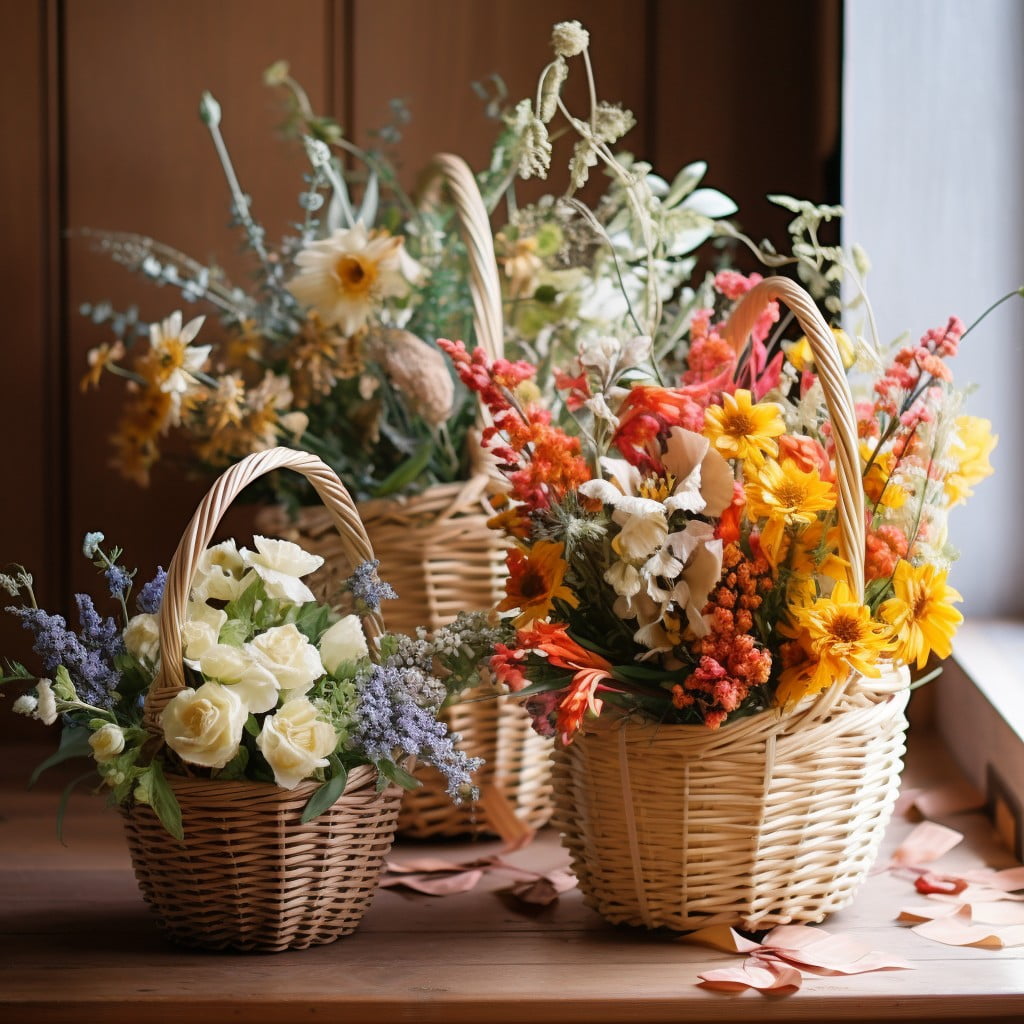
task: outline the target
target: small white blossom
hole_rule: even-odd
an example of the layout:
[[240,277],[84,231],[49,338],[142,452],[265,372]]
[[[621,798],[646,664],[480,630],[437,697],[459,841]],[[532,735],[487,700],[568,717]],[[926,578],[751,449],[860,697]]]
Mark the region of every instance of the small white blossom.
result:
[[551,44],[556,55],[563,57],[571,57],[579,54],[589,46],[589,34],[577,20],[557,23],[553,28]]
[[56,720],[58,714],[56,700],[52,687],[52,680],[43,678],[37,682],[37,706],[35,712],[35,717],[47,725],[52,725]]
[[35,716],[38,704],[38,698],[32,694],[24,694],[15,700],[12,709],[16,713],[33,717]]

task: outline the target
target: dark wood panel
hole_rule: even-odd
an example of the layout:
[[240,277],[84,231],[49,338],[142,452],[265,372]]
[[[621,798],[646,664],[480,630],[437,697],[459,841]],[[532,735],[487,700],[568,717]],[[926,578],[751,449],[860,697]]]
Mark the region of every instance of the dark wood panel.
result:
[[839,0],[788,0],[783,4],[767,4],[752,0],[718,0],[712,4],[695,0],[651,0],[655,27],[651,90],[655,131],[654,164],[671,174],[690,161],[705,160],[709,166],[705,183],[726,192],[739,203],[741,224],[754,239],[769,237],[778,248],[786,243],[785,226],[792,216],[767,203],[765,195],[779,192],[819,202],[838,202],[838,167],[841,24]]
[[[54,543],[60,518],[61,486],[59,452],[61,412],[59,404],[56,324],[52,299],[57,282],[56,239],[57,184],[52,173],[52,90],[56,80],[51,51],[56,35],[56,2],[5,0],[0,4],[0,84],[4,97],[4,143],[0,150],[0,238],[0,278],[4,303],[4,326],[0,349],[0,384],[3,390],[3,484],[0,490],[0,570],[17,561],[35,573],[41,598],[52,601],[60,591],[60,550]],[[0,699],[0,737],[29,737],[39,732],[39,725],[9,714],[9,698]],[[28,649],[26,634],[11,616],[0,613],[0,654]]]

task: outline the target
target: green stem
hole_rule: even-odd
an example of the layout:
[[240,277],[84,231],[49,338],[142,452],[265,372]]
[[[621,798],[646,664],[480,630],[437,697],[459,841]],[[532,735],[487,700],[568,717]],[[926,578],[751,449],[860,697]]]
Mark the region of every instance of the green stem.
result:
[[1003,303],[1016,296],[1024,297],[1024,285],[1007,293],[993,303],[966,329],[961,337],[961,341],[990,314]]

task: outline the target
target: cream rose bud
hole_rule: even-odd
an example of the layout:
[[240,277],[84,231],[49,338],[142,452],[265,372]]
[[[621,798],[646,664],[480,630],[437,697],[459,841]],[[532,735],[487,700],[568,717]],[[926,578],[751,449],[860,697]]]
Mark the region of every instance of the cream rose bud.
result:
[[337,739],[334,729],[329,723],[317,719],[315,707],[306,697],[299,697],[288,701],[272,716],[268,716],[264,721],[262,731],[255,741],[273,771],[276,783],[284,789],[293,789],[304,779],[310,777],[315,770],[328,766],[327,756],[334,751]]
[[111,760],[123,751],[125,746],[125,739],[123,731],[117,724],[107,723],[90,735],[88,741],[92,749],[95,760],[99,763],[104,763]]
[[198,659],[212,647],[217,644],[220,631],[227,619],[227,613],[222,609],[214,608],[204,603],[190,602],[186,610],[186,620],[181,630],[184,659],[194,668],[198,668]]
[[263,581],[269,597],[301,604],[315,600],[313,593],[299,578],[318,569],[325,562],[322,557],[310,554],[293,542],[256,536],[253,538],[257,551],[242,550],[241,555],[246,565],[256,572]]
[[145,613],[134,616],[128,622],[123,635],[124,644],[129,653],[140,660],[156,661],[159,655],[159,636],[157,615]]
[[235,692],[247,710],[256,713],[267,712],[277,704],[280,687],[274,674],[262,664],[255,651],[249,644],[241,648],[225,644],[216,644],[205,651],[199,659],[199,668],[205,679],[217,682],[229,687]]
[[368,647],[359,617],[351,614],[341,619],[324,632],[319,642],[320,656],[324,666],[329,673],[333,673],[342,662],[357,660],[368,655]]
[[167,744],[186,762],[213,768],[222,768],[235,756],[241,741],[243,729],[248,716],[248,708],[233,688],[208,681],[197,689],[186,688],[175,695],[165,707],[161,716],[161,727]]
[[251,644],[258,659],[275,677],[281,689],[298,693],[306,693],[315,681],[324,675],[324,667],[317,649],[292,622],[282,626],[272,627],[252,639]]
[[35,710],[35,717],[47,725],[53,725],[58,715],[56,699],[52,689],[52,680],[43,678],[39,680],[36,687],[37,695],[37,704]]

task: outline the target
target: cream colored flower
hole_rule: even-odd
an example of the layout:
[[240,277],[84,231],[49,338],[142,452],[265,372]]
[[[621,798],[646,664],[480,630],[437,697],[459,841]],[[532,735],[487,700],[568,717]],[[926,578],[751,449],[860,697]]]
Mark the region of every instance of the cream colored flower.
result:
[[90,734],[88,741],[92,749],[95,760],[101,764],[111,760],[124,750],[125,744],[125,739],[123,731],[117,724],[107,723],[96,731]]
[[14,702],[12,706],[13,712],[35,718],[39,702],[37,695],[26,693],[18,697]]
[[268,597],[280,599],[300,604],[316,600],[313,594],[299,578],[317,570],[325,560],[320,556],[309,553],[293,542],[255,535],[253,539],[257,552],[242,550],[241,556],[245,564],[256,572],[263,581]]
[[217,644],[204,652],[199,659],[199,668],[205,679],[227,686],[236,693],[248,712],[257,713],[266,712],[275,706],[278,700],[280,687],[274,674],[262,663],[255,650],[248,645],[241,647],[224,644]]
[[324,327],[338,325],[344,333],[351,335],[365,325],[376,307],[387,297],[401,297],[409,292],[409,282],[403,273],[402,238],[383,233],[369,232],[363,224],[357,223],[352,229],[337,229],[327,238],[314,242],[297,254],[295,261],[300,270],[286,286],[299,302],[317,309]]
[[281,626],[272,627],[252,639],[250,646],[260,663],[274,675],[281,689],[294,693],[305,693],[312,687],[315,681],[324,675],[324,668],[318,651],[292,622]]
[[159,658],[159,639],[158,620],[155,614],[142,613],[132,617],[128,622],[123,635],[124,644],[129,653],[139,660],[154,662]]
[[223,610],[200,602],[189,602],[186,611],[186,620],[182,627],[181,632],[184,660],[194,668],[198,668],[198,659],[218,642],[220,631],[227,620],[227,613]]
[[200,557],[191,584],[191,595],[193,602],[202,603],[211,600],[230,601],[236,599],[244,590],[251,580],[244,577],[246,566],[234,540],[227,540],[205,550]]
[[35,717],[47,725],[55,724],[58,715],[56,699],[52,689],[52,682],[49,678],[39,679],[36,686],[37,696],[37,704],[35,710]]
[[316,709],[308,699],[300,697],[288,701],[273,715],[265,719],[262,730],[256,741],[273,772],[276,783],[284,789],[293,789],[304,779],[309,777],[319,768],[328,767],[327,756],[334,751],[337,741],[334,729],[329,723],[316,719]]
[[245,704],[233,688],[208,681],[197,689],[187,688],[175,695],[165,707],[161,715],[161,727],[168,745],[186,762],[212,768],[222,768],[234,757],[240,745],[243,729],[249,713]]
[[332,674],[342,662],[355,661],[368,655],[368,647],[359,617],[351,614],[344,617],[330,627],[321,637],[319,646],[321,659],[327,671]]
[[553,27],[551,43],[556,55],[563,57],[570,57],[580,54],[589,44],[589,34],[577,20],[559,22]]
[[160,390],[170,393],[178,398],[200,383],[194,374],[202,370],[208,359],[212,346],[190,347],[192,342],[204,323],[205,317],[198,316],[182,327],[182,315],[180,311],[176,311],[160,323],[150,324],[150,343],[151,353],[162,370],[159,376]]

